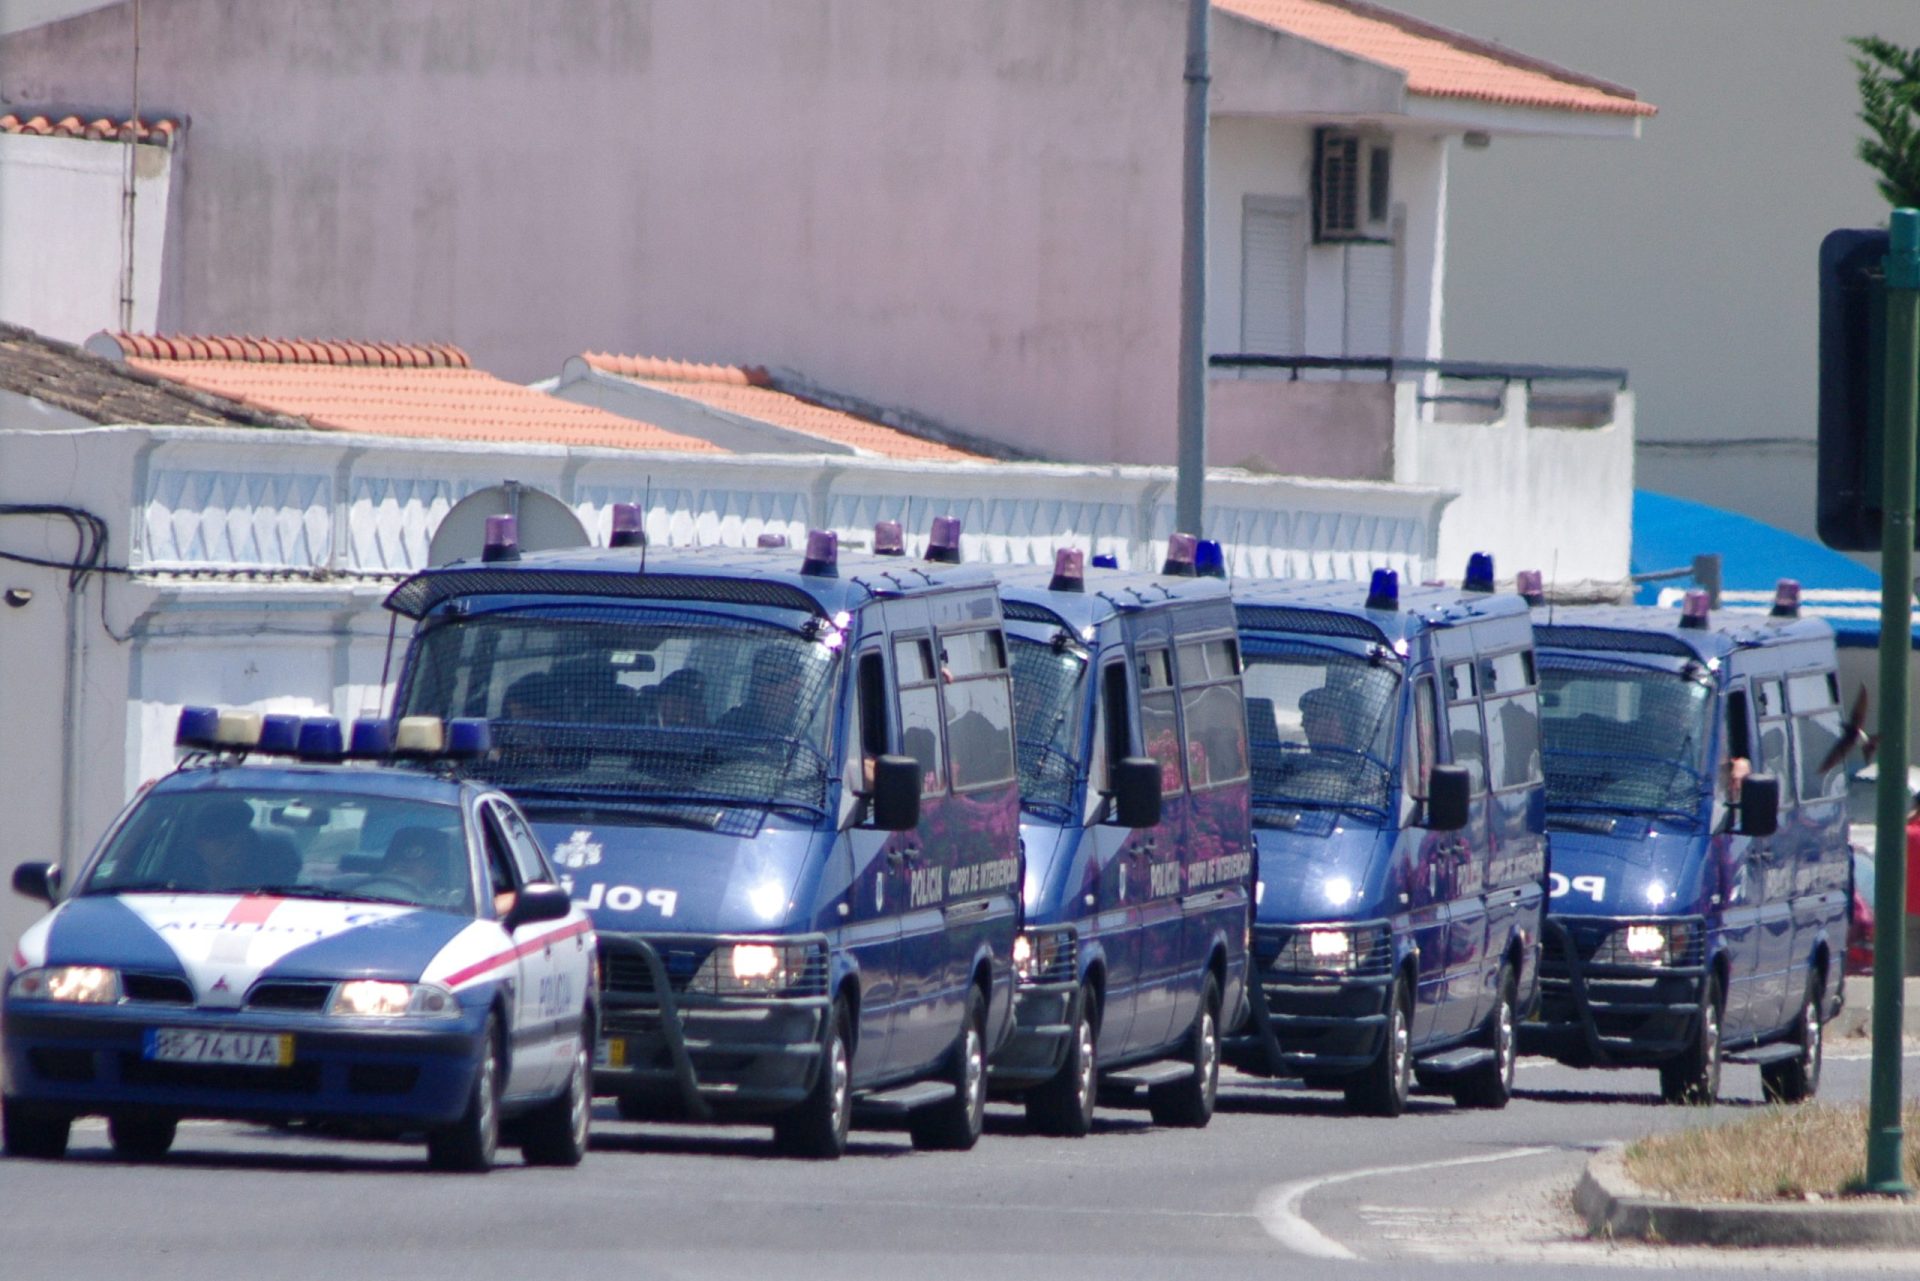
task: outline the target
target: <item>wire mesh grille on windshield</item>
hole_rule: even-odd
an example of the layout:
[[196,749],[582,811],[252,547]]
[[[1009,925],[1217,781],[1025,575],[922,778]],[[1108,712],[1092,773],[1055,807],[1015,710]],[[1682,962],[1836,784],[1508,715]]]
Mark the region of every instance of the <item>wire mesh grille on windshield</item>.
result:
[[1016,637],[1010,638],[1009,651],[1014,683],[1014,716],[1020,790],[1024,804],[1069,807],[1078,772],[1076,754],[1082,704],[1079,694],[1087,665],[1085,657],[1071,650]]
[[1003,602],[1003,613],[1006,620],[1013,622],[1023,622],[1066,627],[1066,621],[1054,612],[1043,607],[1025,602],[1008,600]]
[[1654,654],[1685,658],[1697,658],[1694,649],[1675,637],[1664,634],[1577,625],[1535,626],[1535,642],[1538,649],[1560,649]]
[[1371,663],[1326,647],[1277,642],[1250,634],[1245,645],[1244,685],[1252,767],[1253,801],[1257,810],[1314,807],[1385,809],[1389,801],[1389,764],[1400,674],[1396,666]]
[[1388,639],[1383,631],[1367,620],[1338,612],[1273,606],[1239,606],[1236,610],[1241,630],[1261,632],[1291,632],[1315,635],[1350,638],[1385,643]]
[[790,585],[758,579],[688,575],[496,568],[421,573],[399,584],[386,600],[387,609],[417,620],[445,601],[456,597],[489,595],[544,596],[588,596],[699,601],[785,608],[821,615],[825,613],[815,597]]
[[1549,809],[1566,812],[1632,813],[1694,819],[1702,801],[1702,772],[1710,730],[1711,687],[1674,673],[1557,654],[1541,665],[1541,739]]

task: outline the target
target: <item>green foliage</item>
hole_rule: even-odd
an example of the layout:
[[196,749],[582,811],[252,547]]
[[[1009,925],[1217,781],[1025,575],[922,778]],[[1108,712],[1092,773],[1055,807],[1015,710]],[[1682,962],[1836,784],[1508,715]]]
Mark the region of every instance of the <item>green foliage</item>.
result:
[[1854,59],[1862,105],[1859,117],[1870,133],[1857,141],[1858,157],[1880,174],[1879,190],[1894,207],[1920,207],[1920,49],[1906,49],[1878,37],[1857,37],[1848,43],[1863,56]]

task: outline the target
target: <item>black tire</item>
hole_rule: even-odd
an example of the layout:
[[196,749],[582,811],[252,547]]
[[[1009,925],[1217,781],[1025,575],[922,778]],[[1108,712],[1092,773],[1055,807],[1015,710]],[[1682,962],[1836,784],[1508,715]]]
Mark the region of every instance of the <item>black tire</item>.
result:
[[176,1137],[178,1123],[176,1118],[149,1114],[123,1114],[108,1116],[108,1129],[111,1145],[116,1155],[124,1159],[145,1161],[158,1160],[168,1153]]
[[1696,1022],[1696,1033],[1693,1043],[1679,1054],[1659,1065],[1661,1095],[1664,1102],[1671,1104],[1709,1106],[1717,1100],[1721,1076],[1721,1022],[1724,1009],[1724,997],[1720,977],[1711,976]]
[[1187,1040],[1187,1059],[1192,1069],[1188,1076],[1168,1084],[1152,1087],[1148,1092],[1149,1113],[1156,1124],[1189,1128],[1204,1128],[1211,1119],[1217,1097],[1219,1061],[1219,1019],[1221,996],[1217,979],[1210,973],[1203,989],[1200,1009]]
[[924,1150],[970,1150],[976,1143],[983,1129],[986,1094],[985,1022],[986,1002],[977,986],[969,986],[962,1028],[950,1053],[942,1076],[956,1087],[953,1097],[910,1114],[909,1127],[913,1147]]
[[11,1098],[0,1099],[0,1125],[4,1125],[4,1150],[8,1156],[47,1159],[58,1159],[66,1155],[72,1119],[65,1115],[44,1111]]
[[1808,987],[1789,1039],[1799,1045],[1801,1053],[1794,1059],[1762,1065],[1761,1074],[1765,1096],[1771,1103],[1799,1103],[1813,1098],[1818,1091],[1823,1055],[1823,1030],[1821,1016],[1821,997],[1824,987],[1824,974],[1817,969],[1810,974]]
[[1083,1137],[1090,1132],[1096,1107],[1098,1074],[1096,1045],[1098,1024],[1097,996],[1092,986],[1083,986],[1079,993],[1076,1017],[1067,1057],[1056,1076],[1027,1092],[1024,1107],[1031,1132],[1058,1137]]
[[832,1007],[820,1072],[812,1090],[800,1104],[774,1119],[774,1142],[778,1150],[792,1156],[818,1160],[839,1159],[846,1150],[852,1110],[851,1087],[851,1016],[846,1001],[837,998]]
[[1380,1050],[1372,1063],[1346,1081],[1345,1095],[1349,1110],[1360,1114],[1395,1118],[1404,1112],[1412,1083],[1411,1018],[1411,995],[1404,978],[1398,978],[1390,991],[1386,1012],[1387,1022]]
[[460,1120],[451,1125],[431,1132],[428,1137],[428,1160],[431,1167],[442,1171],[480,1173],[491,1170],[498,1147],[500,1126],[500,1100],[504,1072],[497,1021],[490,1017],[486,1030],[487,1051],[477,1068],[467,1108]]
[[1477,1039],[1481,1046],[1493,1051],[1493,1060],[1460,1075],[1452,1087],[1457,1106],[1480,1109],[1503,1109],[1512,1098],[1517,1057],[1516,1046],[1516,1000],[1517,978],[1510,963],[1502,963],[1497,982],[1497,1005]]
[[523,1158],[530,1165],[557,1166],[577,1166],[588,1149],[592,1106],[592,1054],[594,1033],[589,1025],[582,1041],[577,1044],[566,1085],[559,1094],[520,1119],[518,1127]]

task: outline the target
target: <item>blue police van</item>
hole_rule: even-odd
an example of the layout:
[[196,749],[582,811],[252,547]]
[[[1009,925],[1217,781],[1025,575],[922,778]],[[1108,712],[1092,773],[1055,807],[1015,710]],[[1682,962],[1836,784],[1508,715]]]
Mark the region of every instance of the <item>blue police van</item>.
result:
[[403,712],[490,717],[498,753],[480,771],[521,803],[599,930],[604,990],[596,1085],[628,1118],[769,1119],[783,1151],[825,1158],[844,1152],[852,1109],[905,1118],[917,1147],[970,1148],[982,1129],[987,1059],[1011,1028],[1013,945],[1020,913],[1018,805],[1007,651],[995,582],[985,570],[957,565],[957,524],[918,562],[894,555],[840,556],[832,533],[810,534],[807,548],[648,550],[638,536],[637,511],[622,503],[614,514],[626,546],[520,556],[508,528],[493,528],[484,558],[419,573],[392,592],[388,607],[417,622],[395,696]]
[[1821,1073],[1822,1024],[1840,1008],[1851,885],[1845,759],[1860,729],[1843,717],[1833,636],[1825,622],[1798,617],[1797,586],[1785,584],[1772,614],[1710,611],[1705,594],[1691,593],[1683,610],[1623,607],[1535,608],[1553,867],[1539,1019],[1522,1028],[1522,1046],[1582,1067],[1658,1066],[1665,1100],[1710,1103],[1718,1093],[1723,1054],[1759,1065],[1768,1097],[1789,1102],[1813,1096]]
[[1214,1111],[1222,1027],[1242,1002],[1253,873],[1246,733],[1234,615],[1226,586],[1177,559],[1160,575],[1095,569],[1089,582],[1080,551],[1064,548],[1052,569],[1029,567],[999,571],[1013,673],[1025,857],[1025,928],[1016,944],[1016,1029],[990,1069],[996,1091],[1022,1094],[1032,1129],[1077,1137],[1091,1128],[1097,1094],[1145,1091],[1152,1117],[1163,1124],[1204,1126]]
[[1413,1080],[1450,1092],[1463,1106],[1502,1107],[1512,1094],[1516,1023],[1530,1011],[1537,992],[1540,931],[1547,891],[1547,852],[1532,633],[1524,601],[1492,593],[1491,562],[1477,556],[1464,589],[1419,589],[1402,595],[1392,571],[1376,571],[1370,584],[1297,581],[1235,584],[1252,758],[1254,823],[1259,863],[1250,1023],[1228,1046],[1230,1061],[1254,1073],[1301,1076],[1308,1086],[1341,1089],[1353,1110],[1390,1117],[1404,1110]]

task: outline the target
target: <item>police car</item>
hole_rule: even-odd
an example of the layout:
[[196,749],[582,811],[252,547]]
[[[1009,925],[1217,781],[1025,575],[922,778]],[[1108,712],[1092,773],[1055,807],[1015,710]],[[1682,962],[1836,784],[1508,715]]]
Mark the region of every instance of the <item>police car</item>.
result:
[[[187,708],[178,734],[189,760],[130,804],[68,887],[57,864],[21,864],[13,888],[54,908],[22,936],[6,967],[0,1027],[5,1049],[4,1145],[12,1156],[63,1156],[74,1117],[105,1114],[114,1151],[133,1159],[164,1156],[183,1117],[351,1122],[354,1132],[424,1135],[433,1167],[485,1171],[504,1132],[530,1163],[575,1165],[587,1146],[596,955],[593,927],[562,890],[517,806],[499,791],[458,778],[449,761],[487,750],[485,722],[359,721],[345,746],[338,721]],[[341,757],[410,756],[442,769],[340,764]]]

